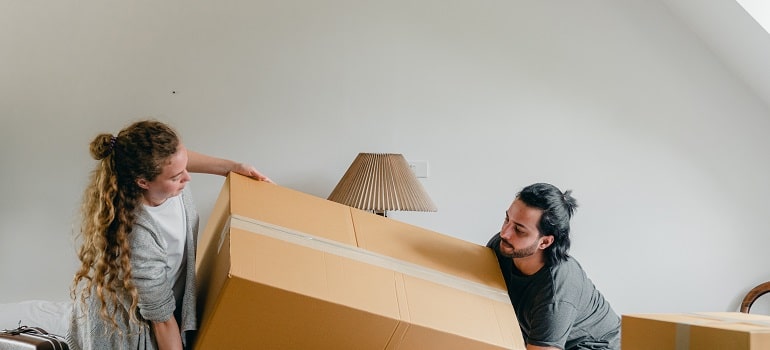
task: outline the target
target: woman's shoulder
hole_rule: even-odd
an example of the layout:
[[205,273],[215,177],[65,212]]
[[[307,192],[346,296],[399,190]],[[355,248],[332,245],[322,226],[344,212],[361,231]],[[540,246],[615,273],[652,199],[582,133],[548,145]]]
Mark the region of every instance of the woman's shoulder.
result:
[[149,244],[160,245],[162,240],[159,234],[159,229],[157,226],[151,215],[146,209],[142,207],[137,210],[133,227],[131,232],[128,236],[128,239],[132,246],[144,246]]

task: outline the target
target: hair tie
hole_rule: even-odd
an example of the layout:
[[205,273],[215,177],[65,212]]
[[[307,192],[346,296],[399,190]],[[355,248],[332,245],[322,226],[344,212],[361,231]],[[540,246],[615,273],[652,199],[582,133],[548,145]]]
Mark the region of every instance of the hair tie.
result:
[[114,151],[115,143],[116,142],[116,138],[115,136],[111,136],[110,145],[110,151]]

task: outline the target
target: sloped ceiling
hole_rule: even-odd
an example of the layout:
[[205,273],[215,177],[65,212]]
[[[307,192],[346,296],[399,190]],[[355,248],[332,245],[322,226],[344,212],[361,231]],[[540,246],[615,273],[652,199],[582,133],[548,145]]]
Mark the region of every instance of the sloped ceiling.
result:
[[695,34],[699,36],[724,63],[731,70],[741,79],[763,100],[770,111],[770,35],[736,0],[660,0],[669,7],[674,14],[682,19]]

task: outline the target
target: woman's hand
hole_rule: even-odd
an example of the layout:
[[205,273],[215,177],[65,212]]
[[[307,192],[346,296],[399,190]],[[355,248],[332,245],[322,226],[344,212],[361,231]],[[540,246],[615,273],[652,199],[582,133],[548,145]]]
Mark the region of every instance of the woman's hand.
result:
[[263,181],[270,183],[275,183],[270,179],[261,173],[254,167],[248,164],[242,163],[236,163],[231,170],[233,172],[246,176],[254,178],[258,180]]
[[193,151],[187,150],[188,157],[187,170],[194,173],[205,173],[226,176],[229,172],[233,172],[259,180],[271,183],[275,183],[270,179],[261,173],[254,167],[248,164],[235,162],[231,160],[213,157]]

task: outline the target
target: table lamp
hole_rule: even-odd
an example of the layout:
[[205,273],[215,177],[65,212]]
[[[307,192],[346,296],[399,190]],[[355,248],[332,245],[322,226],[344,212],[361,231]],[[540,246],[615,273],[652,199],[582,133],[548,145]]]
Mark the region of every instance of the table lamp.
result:
[[360,209],[370,211],[382,216],[387,216],[387,211],[399,210],[404,211],[437,211],[436,207],[411,169],[402,154],[377,153],[359,153],[327,199]]

